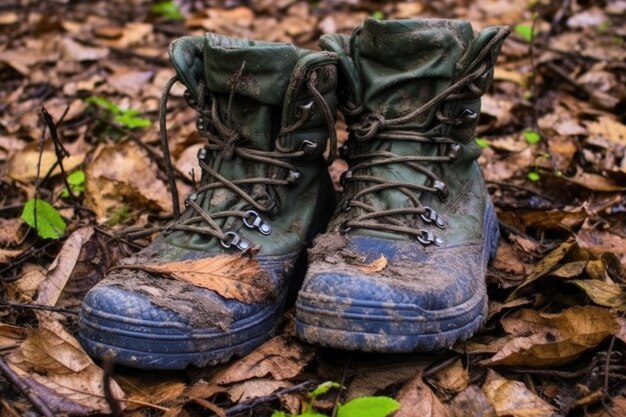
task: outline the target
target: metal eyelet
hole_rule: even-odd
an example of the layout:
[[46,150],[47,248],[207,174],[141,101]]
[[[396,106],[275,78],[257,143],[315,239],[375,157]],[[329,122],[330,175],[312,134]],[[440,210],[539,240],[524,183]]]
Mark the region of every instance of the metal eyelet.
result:
[[344,234],[348,232],[352,229],[351,227],[347,225],[347,222],[344,222],[340,224],[338,229],[339,233]]
[[301,174],[299,171],[295,170],[290,170],[286,179],[291,186],[295,186],[299,184],[301,179]]
[[339,149],[339,153],[342,159],[344,160],[348,160],[350,157],[350,148],[348,144],[343,144]]
[[447,155],[450,159],[452,163],[453,162],[457,160],[460,155],[462,149],[460,144],[456,143],[454,143],[449,146]]
[[225,248],[229,248],[235,245],[239,249],[243,251],[249,249],[251,245],[247,240],[243,239],[235,232],[230,231],[225,233],[228,240],[220,240],[221,245]]
[[443,229],[447,226],[443,219],[436,211],[429,207],[423,207],[427,211],[420,216],[424,222],[429,224],[433,223],[440,228]]
[[317,143],[310,140],[304,140],[302,143],[301,148],[305,155],[310,155],[315,152],[316,148],[317,150],[318,145]]
[[204,118],[202,116],[198,116],[196,119],[196,129],[201,132],[205,130],[206,127]]
[[416,238],[421,244],[426,245],[434,244],[438,246],[442,246],[445,243],[444,240],[436,236],[431,232],[429,231],[423,230]]
[[466,108],[467,109],[464,109],[460,116],[461,120],[464,122],[462,123],[470,124],[477,120],[478,116],[479,116],[478,113]]
[[347,212],[351,210],[352,208],[352,206],[350,200],[347,200],[342,203],[340,208],[342,212]]
[[201,148],[198,150],[197,157],[200,160],[205,160],[208,154],[207,149],[205,148]]
[[433,183],[432,187],[435,188],[435,189],[440,200],[444,201],[449,195],[449,190],[447,186],[440,180],[435,180]]
[[343,187],[345,187],[348,180],[352,178],[353,176],[353,172],[349,170],[348,170],[344,172],[343,172],[340,177],[340,185]]
[[[256,211],[250,210],[246,212],[249,216],[248,218],[243,218],[243,222],[245,226],[251,229],[256,229],[262,234],[267,236],[271,234],[272,230],[271,225],[263,221],[260,215]],[[252,221],[248,220],[252,217]]]

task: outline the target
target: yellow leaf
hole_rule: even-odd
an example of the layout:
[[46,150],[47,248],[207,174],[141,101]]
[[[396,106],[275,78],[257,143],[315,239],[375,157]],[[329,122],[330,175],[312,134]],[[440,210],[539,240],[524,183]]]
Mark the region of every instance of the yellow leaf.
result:
[[359,266],[358,269],[363,272],[368,273],[374,273],[379,272],[386,268],[386,267],[388,263],[386,258],[383,254],[379,258],[368,264],[367,265]]
[[507,340],[498,353],[491,358],[481,363],[484,365],[505,365],[538,367],[552,365],[562,365],[573,361],[582,353],[596,346],[609,336],[618,333],[619,327],[616,318],[608,309],[591,306],[577,306],[568,309],[558,314],[547,314],[528,309],[517,311],[500,321],[506,332],[514,336],[506,336]]
[[575,280],[570,282],[582,289],[594,303],[602,306],[614,308],[626,312],[626,293],[622,287],[616,284],[595,280]]
[[241,255],[228,255],[224,254],[212,257],[159,264],[123,265],[122,268],[137,269],[163,274],[173,278],[188,282],[196,286],[214,291],[225,298],[238,300],[245,303],[257,303],[266,301],[275,296],[275,289],[267,272],[261,268],[257,260]]
[[549,404],[526,388],[522,382],[507,380],[492,370],[489,370],[487,378],[482,388],[488,400],[495,409],[498,416],[521,417],[551,417],[555,409]]

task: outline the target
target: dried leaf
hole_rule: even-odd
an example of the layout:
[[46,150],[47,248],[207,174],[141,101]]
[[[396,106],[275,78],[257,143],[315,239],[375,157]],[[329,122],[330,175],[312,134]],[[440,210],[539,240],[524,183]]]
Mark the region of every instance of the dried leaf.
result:
[[61,41],[61,46],[63,58],[70,61],[94,61],[103,59],[108,56],[109,52],[108,48],[89,47],[81,44],[68,37],[64,37]]
[[396,398],[402,407],[394,414],[394,417],[413,417],[417,416],[424,417],[450,417],[452,412],[443,404],[439,400],[427,385],[423,381],[421,371],[417,375],[401,388]]
[[571,238],[552,251],[540,261],[534,265],[533,272],[525,279],[524,283],[514,290],[507,299],[507,302],[520,297],[531,284],[538,279],[544,276],[554,270],[560,262],[569,252],[577,249],[576,242]]
[[[7,173],[9,177],[15,180],[25,182],[30,181],[35,179],[37,174],[37,168],[39,157],[39,151],[32,147],[28,147],[23,150],[12,154],[7,163]],[[42,177],[50,170],[57,161],[57,157],[53,151],[44,151],[41,156],[40,175]],[[75,154],[63,159],[63,165],[66,172],[70,172],[83,163],[86,154]],[[61,173],[60,167],[57,165],[52,171],[52,175],[57,175]]]
[[497,415],[495,409],[489,402],[484,392],[477,385],[471,385],[455,397],[450,404],[450,409],[453,417],[496,417]]
[[0,247],[0,264],[6,264],[11,262],[11,260],[20,255],[23,251],[21,250],[1,249]]
[[397,359],[385,361],[379,365],[369,364],[365,367],[357,367],[358,373],[349,384],[346,396],[347,400],[359,397],[367,396],[371,396],[393,385],[398,385],[409,380],[419,372],[426,368],[432,362],[430,359],[424,360],[399,361]]
[[[103,383],[104,372],[89,358],[76,339],[67,332],[59,322],[51,320],[48,316],[40,315],[40,328],[32,332],[17,351],[13,352],[8,358],[9,365],[38,396],[57,414],[68,413],[82,415],[98,412],[109,413],[110,409],[108,404],[104,398]],[[124,394],[116,382],[112,381],[111,388],[113,395],[119,399],[124,399]]]
[[291,340],[284,336],[278,336],[271,339],[249,354],[212,378],[212,382],[221,385],[231,384],[254,378],[260,378],[271,375],[274,380],[284,380],[297,376],[313,357],[314,351],[308,348],[296,341]]
[[610,399],[610,402],[607,408],[602,408],[596,413],[590,414],[590,417],[611,417],[626,416],[626,395],[620,395]]
[[164,183],[157,178],[157,169],[156,164],[152,162],[148,154],[136,144],[129,142],[111,145],[103,145],[96,150],[92,162],[85,168],[85,205],[96,213],[100,222],[107,220],[113,213],[121,209],[135,208],[142,211],[151,208],[168,212],[172,210],[170,198]]
[[246,401],[255,398],[264,397],[269,395],[279,389],[288,387],[292,385],[289,381],[278,381],[273,379],[263,378],[255,378],[253,379],[238,383],[228,389],[228,395],[231,401],[237,402]]
[[462,363],[459,359],[452,364],[442,369],[436,373],[432,379],[432,383],[443,390],[456,393],[462,391],[468,387],[470,378],[468,371],[462,364]]
[[360,266],[357,268],[361,271],[365,273],[374,273],[379,272],[385,269],[388,263],[386,258],[383,254],[379,258],[366,265]]
[[24,265],[21,272],[20,278],[15,281],[8,284],[7,287],[7,292],[10,299],[21,302],[28,302],[32,301],[33,297],[36,293],[41,283],[46,278],[46,269],[38,265],[29,263]]
[[136,401],[158,405],[181,397],[186,387],[185,383],[175,379],[169,375],[166,376],[156,375],[154,373],[137,375],[135,371],[132,375],[116,376],[116,380],[119,384],[121,388],[127,395],[129,401],[127,411],[141,407],[131,401]]
[[506,332],[515,337],[507,341],[498,353],[491,358],[482,362],[483,365],[507,365],[535,367],[566,364],[574,360],[582,353],[598,345],[608,336],[616,334],[619,328],[616,318],[612,315],[608,309],[591,306],[576,306],[557,314],[546,314],[527,309],[516,311],[500,321]]
[[27,334],[27,329],[22,327],[12,325],[3,323],[0,323],[0,350],[5,350],[22,342],[26,338]]
[[615,308],[626,313],[626,291],[620,286],[616,284],[595,280],[575,280],[570,282],[583,290],[593,302],[601,306]]
[[58,256],[49,267],[45,280],[41,283],[36,301],[40,304],[51,306],[55,306],[65,287],[74,269],[83,246],[92,236],[94,232],[92,227],[88,226],[79,229],[72,233],[64,243]]
[[489,370],[488,376],[482,388],[488,400],[495,409],[498,416],[523,417],[550,417],[554,412],[554,408],[549,404],[528,390],[522,382],[507,380],[492,370]]
[[255,259],[246,256],[242,254],[234,255],[221,254],[213,257],[203,258],[160,264],[124,265],[124,268],[136,268],[169,276],[173,278],[188,282],[196,286],[214,291],[225,298],[238,300],[245,303],[256,303],[265,301],[275,296],[273,284],[268,274]]

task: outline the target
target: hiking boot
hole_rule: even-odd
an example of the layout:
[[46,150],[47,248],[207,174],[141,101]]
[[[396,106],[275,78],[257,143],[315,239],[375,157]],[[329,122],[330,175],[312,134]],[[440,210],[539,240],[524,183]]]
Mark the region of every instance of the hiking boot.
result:
[[344,193],[329,226],[329,232],[318,237],[309,253],[309,269],[296,303],[296,327],[299,336],[309,342],[342,349],[383,352],[406,352],[447,347],[472,335],[485,319],[487,308],[485,277],[487,262],[494,254],[498,240],[498,223],[477,162],[481,150],[474,140],[474,131],[480,114],[480,98],[492,81],[495,61],[509,28],[489,28],[475,35],[468,22],[435,19],[380,21],[368,18],[351,36],[331,35],[322,38],[322,48],[339,54],[339,100],[347,120],[350,136],[342,152],[349,165],[342,178]]
[[333,157],[335,146],[334,121],[336,101],[336,54],[298,49],[294,45],[238,39],[210,33],[203,36],[181,38],[170,46],[170,53],[177,75],[167,86],[161,107],[162,137],[167,165],[169,161],[165,123],[165,111],[169,90],[177,79],[185,84],[187,102],[198,111],[197,129],[209,142],[197,155],[202,174],[197,188],[185,201],[187,208],[152,244],[118,266],[85,296],[80,315],[80,339],[87,352],[98,358],[111,353],[116,363],[143,369],[182,369],[189,365],[204,366],[226,361],[232,356],[245,355],[266,340],[278,325],[289,288],[300,284],[294,274],[297,261],[314,235],[324,230],[335,205],[334,193],[323,154],[328,141]]

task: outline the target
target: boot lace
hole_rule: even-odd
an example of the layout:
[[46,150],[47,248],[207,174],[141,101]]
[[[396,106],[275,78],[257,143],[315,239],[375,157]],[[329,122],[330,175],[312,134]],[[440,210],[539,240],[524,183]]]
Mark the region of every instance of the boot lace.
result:
[[[443,102],[477,98],[483,95],[488,83],[476,83],[486,76],[495,64],[495,55],[491,51],[510,33],[510,28],[501,28],[476,57],[465,69],[458,80],[439,94],[413,111],[403,116],[387,120],[382,114],[376,113],[369,114],[348,128],[353,139],[358,142],[366,142],[374,138],[383,141],[402,141],[423,143],[446,148],[445,155],[428,156],[424,155],[398,155],[390,151],[380,150],[350,154],[349,145],[342,149],[343,156],[350,161],[351,168],[343,174],[341,181],[345,189],[351,182],[358,191],[342,203],[341,210],[347,212],[356,207],[362,210],[339,226],[339,232],[346,233],[353,228],[359,228],[401,233],[413,236],[424,245],[434,244],[441,245],[445,243],[443,239],[434,235],[431,231],[418,228],[418,222],[433,224],[442,229],[447,227],[445,220],[432,209],[422,204],[416,192],[423,192],[435,193],[443,202],[449,196],[448,187],[434,172],[423,165],[424,162],[439,164],[454,162],[460,154],[461,145],[449,137],[437,136],[427,136],[411,130],[403,130],[402,126],[436,107],[435,117],[441,123],[457,126],[473,123],[479,115],[469,109],[464,109],[458,117],[449,117],[443,114],[440,106]],[[372,167],[392,164],[401,164],[426,176],[429,184],[417,184],[390,180],[377,176],[358,173]],[[412,207],[406,207],[381,210],[365,202],[364,196],[392,189],[399,191],[411,201]],[[363,108],[347,108],[344,112],[352,116],[357,115]],[[413,219],[410,223],[394,217],[400,215],[410,215]],[[357,183],[365,183],[361,188]]]
[[[314,69],[307,74],[306,88],[312,98],[311,102],[300,107],[298,118],[291,126],[282,127],[275,142],[276,151],[266,151],[246,146],[247,140],[230,122],[230,116],[225,121],[221,121],[218,101],[215,95],[205,89],[204,83],[200,81],[198,98],[193,97],[187,89],[185,96],[188,103],[200,113],[196,121],[198,132],[209,141],[198,153],[199,165],[203,173],[200,185],[185,201],[186,209],[181,217],[179,210],[178,192],[174,177],[169,148],[166,123],[166,113],[168,97],[173,86],[179,80],[176,75],[167,83],[161,99],[160,110],[160,137],[176,220],[165,229],[166,233],[178,230],[196,233],[218,239],[225,248],[235,247],[242,251],[250,248],[252,244],[236,232],[242,225],[266,235],[272,234],[272,227],[262,216],[273,218],[277,216],[279,209],[275,201],[268,192],[250,194],[254,186],[259,184],[266,187],[298,185],[301,174],[291,162],[310,153],[318,145],[310,141],[303,141],[303,149],[291,151],[280,146],[278,139],[298,129],[308,120],[312,113],[313,106],[317,104],[322,111],[328,126],[330,151],[327,160],[328,165],[334,160],[336,151],[336,137],[334,127],[334,116],[322,95],[316,88],[317,73]],[[219,153],[224,160],[230,160],[236,156],[242,159],[242,163],[262,163],[270,166],[267,176],[231,180],[225,177],[205,162],[210,153]],[[214,190],[225,188],[238,196],[247,203],[247,210],[236,210],[208,211],[203,208],[204,203],[208,203]],[[241,221],[235,223],[225,231],[216,220],[237,216]],[[238,79],[244,68],[244,62],[231,87],[227,114],[229,115]]]

